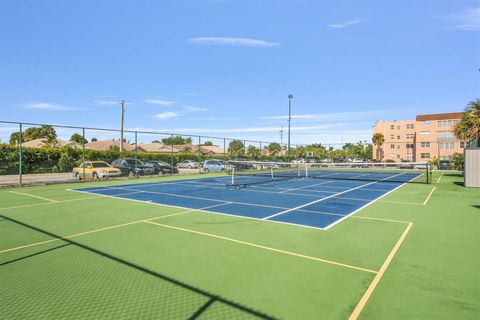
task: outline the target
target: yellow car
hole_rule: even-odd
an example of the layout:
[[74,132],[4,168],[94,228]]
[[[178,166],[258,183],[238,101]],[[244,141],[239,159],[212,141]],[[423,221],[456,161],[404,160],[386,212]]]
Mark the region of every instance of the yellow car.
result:
[[114,168],[109,164],[103,161],[84,161],[80,166],[73,169],[73,175],[76,180],[82,180],[85,176],[85,179],[91,179],[95,180],[100,179],[104,179],[112,177],[119,177],[121,174],[121,170]]

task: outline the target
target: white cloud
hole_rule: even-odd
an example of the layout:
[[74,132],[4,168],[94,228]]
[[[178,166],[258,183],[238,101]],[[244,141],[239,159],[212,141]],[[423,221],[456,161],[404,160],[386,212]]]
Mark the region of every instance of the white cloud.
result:
[[162,106],[169,106],[176,103],[175,101],[166,100],[156,99],[148,99],[143,102],[145,102],[151,104]]
[[[366,118],[376,117],[377,116],[384,113],[384,111],[378,110],[376,111],[371,111],[349,112],[330,113],[310,114],[302,114],[292,115],[292,119],[307,120],[315,120],[328,119],[330,120],[335,119],[340,120]],[[260,119],[270,119],[274,120],[279,119],[284,120],[288,119],[288,115],[279,115],[275,116],[265,116]]]
[[[277,126],[270,126],[266,127],[254,127],[232,128],[221,129],[219,128],[181,128],[173,130],[173,131],[189,133],[241,133],[264,132],[277,132],[281,129]],[[291,127],[291,131],[310,131],[323,130],[342,127],[347,125],[339,122],[338,124],[331,124],[312,126],[295,126]]]
[[445,17],[452,21],[452,27],[457,30],[470,31],[480,31],[480,7],[478,8],[472,8],[456,14]]
[[154,117],[157,119],[162,120],[166,120],[171,118],[180,116],[180,114],[179,113],[173,112],[167,111],[169,112],[165,112],[157,114]]
[[25,108],[30,109],[42,110],[53,111],[57,111],[76,110],[80,110],[80,108],[75,108],[67,107],[57,104],[53,103],[39,102],[35,102],[29,104],[25,106]]
[[262,40],[246,38],[224,37],[195,37],[187,40],[192,44],[207,45],[223,45],[238,46],[261,47],[273,47],[281,45],[276,42],[269,42]]
[[101,105],[119,105],[120,103],[119,101],[109,100],[96,100],[95,103]]
[[185,106],[184,109],[185,111],[190,112],[198,112],[207,111],[208,109],[200,107],[189,106]]
[[338,29],[345,28],[358,24],[366,22],[366,20],[356,18],[358,19],[352,19],[347,21],[331,24],[327,24],[327,27],[334,29]]

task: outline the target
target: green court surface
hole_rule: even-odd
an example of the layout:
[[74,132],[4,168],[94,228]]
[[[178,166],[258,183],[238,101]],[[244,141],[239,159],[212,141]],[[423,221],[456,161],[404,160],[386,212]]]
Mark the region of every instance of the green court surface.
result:
[[[321,230],[215,214],[193,209],[178,208],[68,191],[80,184],[41,186],[0,190],[0,295],[2,319],[75,319],[79,318],[184,319],[460,319],[480,319],[480,189],[466,189],[459,184],[463,178],[456,174],[434,172],[432,184],[406,184],[328,230]],[[132,183],[127,181],[84,183],[80,186],[97,186]]]

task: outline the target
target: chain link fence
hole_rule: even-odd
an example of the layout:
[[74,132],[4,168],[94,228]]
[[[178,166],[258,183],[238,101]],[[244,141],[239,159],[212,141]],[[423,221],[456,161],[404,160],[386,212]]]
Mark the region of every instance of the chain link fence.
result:
[[202,165],[208,159],[229,160],[260,160],[314,162],[349,162],[358,157],[367,161],[390,162],[429,162],[435,165],[448,162],[453,169],[459,166],[455,163],[463,160],[463,149],[468,146],[463,142],[452,139],[441,139],[437,141],[405,141],[385,142],[381,145],[373,145],[366,141],[302,145],[292,144],[289,151],[287,144],[281,143],[217,137],[155,132],[148,132],[124,130],[122,142],[120,130],[25,123],[0,121],[0,186],[15,186],[27,184],[45,184],[65,182],[112,179],[127,179],[178,174],[203,174]]

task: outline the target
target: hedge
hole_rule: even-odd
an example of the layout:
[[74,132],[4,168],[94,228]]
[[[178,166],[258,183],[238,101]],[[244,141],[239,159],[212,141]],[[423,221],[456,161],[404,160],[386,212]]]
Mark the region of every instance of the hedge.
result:
[[[23,174],[71,172],[74,167],[81,164],[83,157],[83,150],[79,148],[66,147],[60,148],[54,148],[48,147],[36,148],[22,147],[22,156]],[[193,153],[177,153],[173,154],[163,153],[147,153],[143,152],[136,154],[138,159],[142,161],[157,160],[164,161],[170,164],[173,159],[173,165],[186,160],[203,161],[210,158],[229,160],[229,155],[200,155]],[[19,148],[17,147],[4,144],[0,144],[0,175],[11,175],[18,174],[20,161]],[[85,149],[84,160],[100,160],[109,163],[120,157],[136,157],[134,152],[119,151],[114,149],[102,151]],[[262,157],[262,159],[271,159],[268,157]]]

